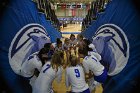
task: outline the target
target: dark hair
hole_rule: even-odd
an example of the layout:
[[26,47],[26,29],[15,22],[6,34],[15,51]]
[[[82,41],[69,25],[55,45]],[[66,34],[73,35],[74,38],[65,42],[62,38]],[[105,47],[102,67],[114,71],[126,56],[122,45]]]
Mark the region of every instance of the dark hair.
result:
[[42,54],[47,54],[49,52],[45,50],[47,49],[43,48],[39,51],[38,56],[41,61],[43,66],[45,64],[45,60],[47,60],[47,59],[42,57]]
[[44,45],[44,49],[47,49],[44,51],[49,52],[51,44],[52,43],[47,43],[45,44]]
[[91,48],[89,48],[89,46],[91,43],[92,42],[88,39],[85,39],[83,40],[85,45],[84,44],[84,49],[85,47],[87,51],[93,51],[93,49]]
[[63,42],[59,39],[61,38],[57,38],[57,45],[62,43]]
[[72,33],[70,36],[70,40],[72,36],[75,37],[74,33],[73,35]]
[[[37,53],[39,54],[37,55],[40,60],[42,64],[42,67],[45,63],[46,58],[45,60],[42,56],[42,54],[47,54],[47,52],[45,48],[44,48],[40,49],[41,50]],[[39,75],[39,73],[38,69],[35,68],[34,75],[37,76]]]
[[85,55],[84,56],[88,55],[88,50],[86,46],[82,46],[84,47],[79,47],[78,49],[78,53]]
[[84,43],[88,46],[90,43],[91,45],[91,41],[88,39],[83,39]]
[[64,42],[67,43],[65,42],[69,41],[69,38],[65,38]]

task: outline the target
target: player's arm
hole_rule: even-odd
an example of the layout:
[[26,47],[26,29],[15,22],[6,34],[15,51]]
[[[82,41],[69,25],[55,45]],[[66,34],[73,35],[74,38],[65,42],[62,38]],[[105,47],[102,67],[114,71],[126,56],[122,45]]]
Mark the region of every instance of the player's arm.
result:
[[42,64],[40,60],[34,59],[34,65],[33,63],[34,67],[35,68],[40,72],[42,68]]
[[93,61],[95,61],[93,65],[94,72],[93,70],[94,75],[94,79],[99,82],[102,83],[104,83],[107,77],[107,71],[103,65],[97,60],[96,60],[93,58],[92,57]]
[[33,63],[34,69],[34,74],[37,78],[42,68],[42,63],[40,62],[37,61],[39,60],[34,60],[34,65]]
[[66,68],[65,79],[65,84],[67,89],[68,89],[70,85],[69,82],[68,74],[68,70]]
[[97,75],[94,76],[94,78],[97,82],[104,83],[105,83],[105,82],[107,78],[107,70],[104,68],[101,72],[101,74]]
[[91,74],[90,76],[90,72],[88,64],[84,61],[83,60],[83,64],[82,62],[84,68],[85,76],[86,79],[90,79],[92,76]]
[[39,72],[40,72],[42,68],[42,64],[37,64],[36,67]]
[[64,69],[60,68],[60,72],[58,72],[58,75],[56,79],[58,84],[59,83],[60,83],[62,79],[62,70]]
[[31,64],[34,60],[33,61],[33,56],[29,56],[29,58],[22,64],[21,69],[21,74],[26,75],[24,74],[28,74],[29,71],[27,70],[30,68],[32,68],[32,64]]

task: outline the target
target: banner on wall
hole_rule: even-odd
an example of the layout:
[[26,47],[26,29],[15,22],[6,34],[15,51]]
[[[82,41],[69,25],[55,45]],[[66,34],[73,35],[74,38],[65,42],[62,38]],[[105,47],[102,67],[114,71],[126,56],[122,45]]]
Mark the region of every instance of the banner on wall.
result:
[[[0,71],[0,93],[32,93],[32,89],[29,83],[29,80],[28,80],[22,76],[21,75],[20,68],[21,70],[22,65],[29,56],[34,53],[38,51],[43,47],[45,43],[49,43],[51,42],[50,39],[55,41],[54,39],[58,37],[60,37],[61,33],[57,33],[56,29],[55,31],[54,29],[50,22],[46,21],[45,16],[46,15],[42,15],[42,17],[38,12],[38,10],[35,3],[30,0],[10,0],[6,7],[3,9],[5,9],[3,13],[0,14],[2,14],[0,24]],[[51,36],[47,33],[51,33],[51,31],[53,31],[53,34],[55,38],[49,37]],[[47,32],[46,28],[50,28],[54,30],[49,30]],[[49,25],[46,24],[50,23],[49,24]]]
[[76,9],[71,9],[72,13],[72,16],[75,16],[76,14]]
[[[101,63],[103,64],[108,71],[108,77],[107,81],[103,85],[103,93],[134,93],[132,92],[139,93],[140,91],[140,74],[136,71],[140,71],[140,63],[139,65],[140,59],[140,53],[137,51],[140,51],[140,37],[139,39],[140,33],[140,27],[139,29],[140,21],[140,17],[139,10],[135,7],[137,7],[134,2],[134,0],[111,0],[106,6],[106,10],[102,13],[98,13],[97,17],[98,16],[96,21],[84,31],[82,33],[85,37],[90,39],[97,49],[97,50],[102,57]],[[137,3],[139,6],[140,4]]]

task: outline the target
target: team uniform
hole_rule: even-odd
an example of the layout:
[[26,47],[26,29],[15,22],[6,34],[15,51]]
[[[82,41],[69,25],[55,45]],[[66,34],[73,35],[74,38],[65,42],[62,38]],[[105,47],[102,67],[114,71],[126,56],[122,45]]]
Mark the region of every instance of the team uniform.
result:
[[91,93],[89,91],[89,87],[85,80],[85,76],[84,71],[82,67],[83,66],[78,65],[74,67],[67,67],[66,72],[66,85],[67,89],[71,84],[71,91],[75,93],[81,93],[79,92],[86,93]]
[[101,59],[100,53],[99,55],[96,51],[88,51],[88,55],[91,56],[89,55],[94,55],[97,59],[99,62]]
[[[107,73],[105,70],[104,66],[99,62],[101,60],[101,56],[97,53],[93,52],[88,52],[89,55],[84,58],[82,63],[84,68],[85,72],[88,73],[91,71],[93,72],[94,76],[93,78],[89,79],[89,87],[91,92],[96,86],[96,85],[100,84],[97,82],[99,82],[103,83],[106,77]],[[96,57],[97,56],[98,56],[98,58]],[[96,56],[95,55],[96,54]]]
[[54,93],[53,90],[52,85],[52,83],[56,77],[57,79],[58,84],[61,80],[62,76],[62,67],[59,67],[57,73],[55,68],[54,70],[51,65],[51,62],[47,61],[49,62],[45,63],[45,65],[43,66],[41,71],[38,77],[35,82],[33,89],[33,93]]
[[28,57],[28,59],[22,64],[21,71],[22,76],[23,76],[30,80],[30,85],[31,83],[32,87],[36,79],[36,76],[34,74],[36,68],[39,72],[40,71],[42,67],[42,63],[39,59],[37,55],[39,53],[37,52]]
[[101,59],[101,57],[99,53],[97,53],[97,51],[94,45],[95,44],[90,43],[92,44],[89,44],[89,48],[93,49],[91,50],[93,51],[88,51],[88,55],[94,55],[98,60],[99,62]]
[[56,43],[55,47],[55,51],[63,51],[64,49],[63,44],[63,42],[61,47],[56,46],[58,45]]
[[75,40],[71,41],[73,40],[70,40],[70,45],[73,46],[77,45],[77,41],[78,42],[76,38]]
[[72,46],[69,44],[65,44],[64,42],[63,46],[64,50],[70,50],[68,49]]
[[[93,75],[97,76],[101,75],[104,71],[104,67],[99,61],[101,60],[98,60],[102,58],[100,56],[99,59],[96,57],[93,52],[89,52],[87,53],[92,55],[90,55],[86,56],[83,60],[83,65],[86,73],[89,73],[89,69],[90,70],[95,74]],[[98,53],[98,55],[99,55],[99,54]],[[92,54],[92,53],[93,53],[93,54]]]

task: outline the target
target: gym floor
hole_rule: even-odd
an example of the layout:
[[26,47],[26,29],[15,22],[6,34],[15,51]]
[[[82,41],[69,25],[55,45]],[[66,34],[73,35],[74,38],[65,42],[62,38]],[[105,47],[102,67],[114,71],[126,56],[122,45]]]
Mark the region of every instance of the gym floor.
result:
[[[67,27],[62,28],[61,31],[62,32],[68,32],[67,34],[63,34],[61,35],[65,38],[69,38],[71,32],[74,33],[79,32],[80,33],[81,28],[80,24],[68,24]],[[56,80],[55,82],[54,80],[53,85],[54,91],[56,91],[58,93],[67,93],[65,92],[70,90],[71,89],[66,89],[65,82],[65,71],[63,71],[62,79],[61,83],[57,84]],[[102,88],[100,84],[99,87],[98,85],[95,91],[95,92],[92,93],[102,93]],[[77,36],[77,34],[74,35]]]

